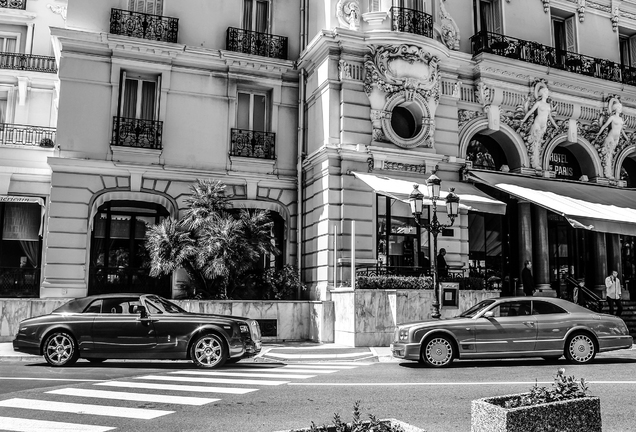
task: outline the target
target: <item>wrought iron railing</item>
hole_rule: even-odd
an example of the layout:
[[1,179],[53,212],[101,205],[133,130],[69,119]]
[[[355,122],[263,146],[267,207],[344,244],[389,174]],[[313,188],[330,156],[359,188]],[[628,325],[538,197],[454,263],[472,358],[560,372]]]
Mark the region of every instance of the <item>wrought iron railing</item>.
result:
[[0,7],[3,8],[16,9],[25,10],[26,6],[27,0],[0,0]]
[[7,297],[11,298],[22,297],[39,297],[40,279],[40,268],[26,268],[4,267],[0,267],[0,297]]
[[230,155],[235,156],[266,159],[275,159],[275,133],[231,128],[231,144]]
[[0,123],[0,145],[18,145],[29,146],[54,147],[56,136],[56,128],[27,125]]
[[375,265],[377,266],[356,267],[356,276],[414,276],[414,277],[431,276],[430,271],[424,269],[420,267],[406,266],[391,266]]
[[426,36],[426,37],[433,38],[433,20],[432,16],[424,12],[412,9],[399,7],[393,7],[390,9],[392,18],[392,30]]
[[50,73],[56,73],[57,71],[56,61],[54,57],[27,54],[4,52],[0,52],[0,68],[2,69],[23,70]]
[[156,149],[162,149],[162,121],[149,120],[130,118],[114,117],[113,126],[112,145],[117,146]]
[[88,294],[91,295],[109,293],[133,292],[138,293],[151,293],[160,295],[169,298],[171,297],[171,285],[169,276],[164,276],[156,278],[149,276],[148,269],[142,268],[116,268],[92,267],[89,271],[89,279]]
[[632,85],[636,85],[636,69],[631,67],[622,65],[605,59],[596,58],[577,53],[559,49],[534,42],[515,38],[496,33],[483,31],[471,37],[472,49],[474,55],[484,52],[545,66],[603,79]]
[[226,43],[226,49],[232,51],[286,60],[288,48],[288,39],[287,37],[257,32],[231,27],[227,28]]
[[110,33],[115,34],[151,40],[176,43],[178,34],[178,18],[167,17],[113,8],[111,9],[110,26]]

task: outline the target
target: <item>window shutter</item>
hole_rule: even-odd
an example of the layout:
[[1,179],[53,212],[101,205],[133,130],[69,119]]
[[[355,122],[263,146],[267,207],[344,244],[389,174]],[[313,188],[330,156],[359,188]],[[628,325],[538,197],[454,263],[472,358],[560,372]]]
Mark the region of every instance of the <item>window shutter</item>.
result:
[[154,120],[159,120],[160,116],[159,117],[160,110],[160,106],[161,86],[161,76],[160,74],[157,78],[156,86],[155,111],[155,115]]
[[137,12],[145,12],[145,0],[137,0],[135,8],[136,13]]
[[499,34],[503,34],[502,28],[501,9],[501,5],[499,0],[494,0],[491,2],[492,24],[493,29],[491,31]]
[[135,11],[135,0],[128,0],[128,7],[127,7],[129,11]]
[[633,36],[629,38],[629,66],[633,66],[632,67],[636,66],[636,36]]
[[147,0],[146,3],[146,7],[144,12],[150,14],[156,14],[155,9],[155,2],[152,0]]
[[371,12],[381,11],[380,10],[380,0],[370,0],[370,2],[369,7]]
[[573,16],[565,20],[565,27],[566,47],[567,51],[572,52],[577,52],[576,39],[575,25],[574,16]]
[[158,15],[163,15],[163,0],[155,0],[155,14]]
[[122,70],[121,69],[120,80],[119,98],[118,102],[119,106],[118,107],[118,116],[123,118],[124,102],[123,102],[125,91],[126,75],[126,71]]

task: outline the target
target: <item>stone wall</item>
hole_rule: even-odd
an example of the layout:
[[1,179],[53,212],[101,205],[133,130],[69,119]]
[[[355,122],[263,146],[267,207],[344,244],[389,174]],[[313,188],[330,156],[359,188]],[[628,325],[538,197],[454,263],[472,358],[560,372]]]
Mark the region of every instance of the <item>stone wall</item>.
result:
[[[333,302],[297,301],[234,301],[174,300],[172,301],[190,312],[199,313],[222,314],[260,319],[277,320],[277,337],[267,338],[273,341],[308,340],[319,342],[333,342],[334,308]],[[57,299],[0,299],[0,342],[8,342],[13,340],[17,332],[20,321],[29,318],[47,314],[71,299]]]
[[[342,288],[331,290],[331,297],[334,304],[335,317],[334,330],[334,342],[350,346],[387,346],[391,343],[395,326],[400,323],[430,319],[434,294],[433,290],[373,290]],[[470,290],[458,290],[458,307],[441,307],[442,318],[448,318],[457,315],[485,298],[499,297],[501,291],[495,290],[491,291],[485,290],[476,291]]]

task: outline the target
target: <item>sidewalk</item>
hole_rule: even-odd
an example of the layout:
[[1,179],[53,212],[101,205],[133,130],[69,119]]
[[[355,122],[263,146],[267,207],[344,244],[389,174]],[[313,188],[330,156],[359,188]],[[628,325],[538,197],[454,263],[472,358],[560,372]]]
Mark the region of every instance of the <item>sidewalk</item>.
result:
[[[355,348],[334,344],[321,344],[309,342],[290,342],[286,343],[264,343],[261,353],[254,358],[270,361],[302,362],[311,361],[328,361],[353,362],[357,361],[376,362],[383,362],[398,361],[391,356],[389,347],[363,347]],[[0,347],[0,361],[37,361],[40,357],[13,351],[12,342],[1,342]]]

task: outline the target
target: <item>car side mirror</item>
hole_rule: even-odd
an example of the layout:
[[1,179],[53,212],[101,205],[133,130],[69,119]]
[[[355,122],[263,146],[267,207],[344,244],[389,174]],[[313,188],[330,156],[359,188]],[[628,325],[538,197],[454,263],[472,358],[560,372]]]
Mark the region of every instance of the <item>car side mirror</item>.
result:
[[486,318],[490,318],[494,317],[494,312],[492,311],[488,311],[484,313],[483,317]]
[[144,305],[141,305],[137,306],[137,311],[139,312],[140,316],[140,318],[144,319],[149,317],[148,316],[147,310]]

